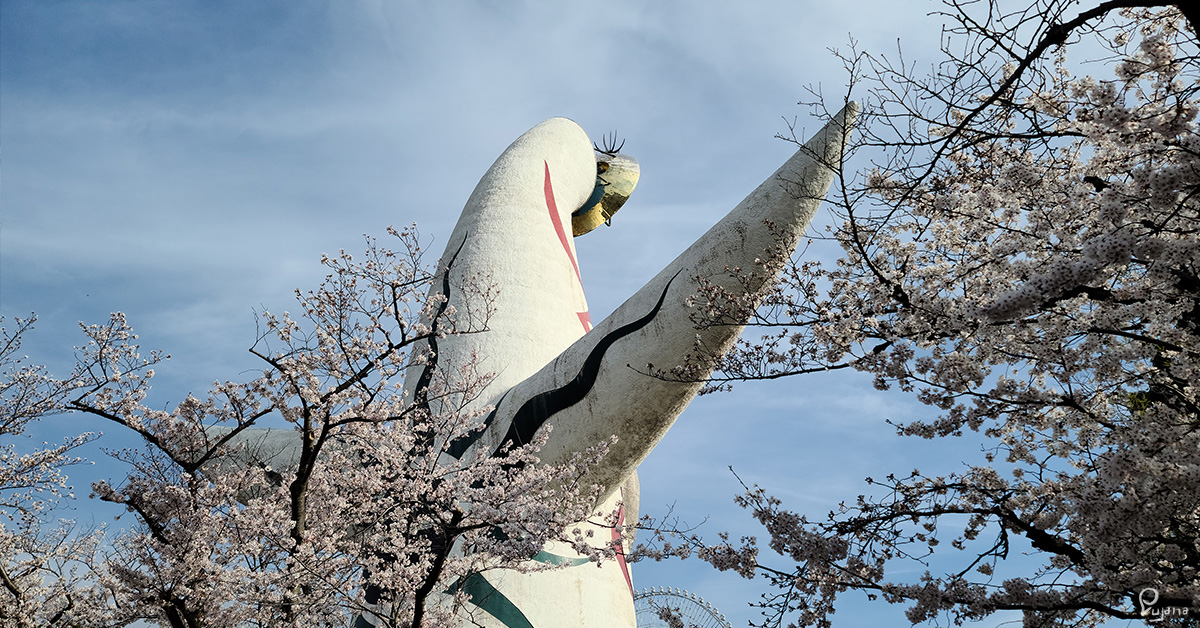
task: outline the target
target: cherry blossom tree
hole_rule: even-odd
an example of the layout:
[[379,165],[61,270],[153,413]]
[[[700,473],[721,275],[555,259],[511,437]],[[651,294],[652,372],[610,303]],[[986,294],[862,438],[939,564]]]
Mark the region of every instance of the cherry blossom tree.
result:
[[[1016,7],[1011,2],[946,0],[940,60],[926,76],[897,56],[842,52],[855,96],[865,102],[860,135],[849,161],[871,166],[842,173],[831,226],[812,243],[837,246],[836,263],[807,258],[790,264],[776,290],[760,303],[708,284],[697,304],[699,325],[724,325],[750,314],[760,329],[726,355],[703,355],[662,376],[689,379],[715,363],[710,391],[747,379],[767,379],[845,369],[871,374],[876,388],[911,394],[929,407],[934,417],[895,425],[901,435],[935,439],[977,432],[986,446],[962,471],[943,475],[916,470],[868,480],[868,495],[846,501],[820,520],[797,514],[757,485],[737,499],[765,527],[771,560],[753,538],[705,543],[695,535],[657,551],[699,555],[717,567],[769,580],[762,625],[830,626],[839,595],[850,590],[904,605],[912,623],[977,620],[1001,610],[1023,611],[1026,626],[1094,625],[1113,618],[1163,620],[1194,626],[1200,619],[1200,149],[1196,118],[1200,102],[1200,10],[1192,3],[1038,0]],[[741,269],[748,282],[760,269]]]
[[[146,401],[155,371],[168,356],[141,350],[123,316],[115,313],[106,324],[84,326],[87,344],[77,348],[77,369],[65,380],[52,379],[44,370],[12,362],[3,385],[3,428],[13,433],[36,418],[63,411],[82,413],[140,435],[142,446],[113,452],[132,469],[126,478],[93,484],[93,497],[124,506],[137,525],[100,546],[95,536],[48,529],[37,512],[48,504],[31,497],[36,490],[61,490],[70,449],[93,437],[87,434],[27,456],[0,449],[0,510],[18,525],[0,530],[1,617],[19,617],[18,625],[109,626],[143,621],[171,627],[238,626],[348,626],[355,617],[376,626],[442,626],[472,611],[465,580],[488,569],[553,569],[528,560],[550,540],[566,541],[596,561],[614,556],[614,546],[594,546],[572,525],[591,518],[600,488],[585,483],[584,472],[606,452],[605,442],[561,465],[538,465],[537,452],[546,435],[525,446],[454,457],[442,455],[455,440],[479,430],[488,408],[464,409],[490,377],[469,365],[440,366],[417,348],[430,338],[486,331],[492,287],[479,278],[454,287],[452,304],[441,290],[430,290],[434,274],[423,267],[416,232],[389,230],[398,244],[396,252],[370,239],[361,260],[345,253],[322,260],[330,271],[318,290],[297,295],[301,314],[263,312],[253,354],[263,363],[262,375],[246,383],[217,382],[204,398],[189,396],[171,410],[153,409]],[[411,400],[401,392],[407,369],[419,371],[422,382]],[[29,325],[21,322],[1,355],[8,361]]]
[[94,434],[77,435],[57,444],[45,444],[23,454],[17,447],[16,441],[34,420],[60,407],[73,387],[49,376],[43,368],[28,364],[20,354],[21,340],[36,321],[32,318],[15,321],[14,329],[0,328],[0,439],[0,530],[0,622],[20,628],[49,625],[71,625],[82,611],[98,601],[91,587],[81,586],[96,555],[100,535],[98,531],[83,533],[67,522],[47,520],[49,512],[57,500],[72,497],[63,468],[82,462],[71,451],[95,438]]

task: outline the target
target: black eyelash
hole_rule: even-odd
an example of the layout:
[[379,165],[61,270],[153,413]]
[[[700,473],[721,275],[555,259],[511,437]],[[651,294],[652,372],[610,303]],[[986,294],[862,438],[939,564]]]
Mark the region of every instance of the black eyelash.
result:
[[601,147],[593,143],[593,148],[597,151],[611,156],[615,156],[620,151],[624,144],[624,139],[621,140],[620,144],[617,144],[617,135],[615,131],[613,133],[604,137]]

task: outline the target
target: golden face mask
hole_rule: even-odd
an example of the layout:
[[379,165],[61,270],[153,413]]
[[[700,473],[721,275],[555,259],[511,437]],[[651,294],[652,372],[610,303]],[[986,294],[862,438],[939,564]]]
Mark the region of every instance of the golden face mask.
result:
[[639,178],[639,166],[636,160],[619,152],[619,147],[609,150],[596,150],[597,166],[596,186],[592,194],[579,209],[572,213],[572,234],[577,237],[592,231],[602,224],[611,224],[612,217],[626,202],[636,185]]

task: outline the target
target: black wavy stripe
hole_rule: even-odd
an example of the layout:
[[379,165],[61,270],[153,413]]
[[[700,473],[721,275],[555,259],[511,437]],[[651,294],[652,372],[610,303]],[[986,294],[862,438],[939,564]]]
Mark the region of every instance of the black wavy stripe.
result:
[[422,371],[414,388],[414,403],[417,407],[428,411],[428,405],[427,390],[437,366],[438,357],[437,332],[438,321],[450,303],[450,271],[453,264],[463,247],[470,233],[464,235],[463,240],[446,264],[443,276],[443,287],[442,292],[446,299],[431,319],[431,325],[430,334],[427,341],[431,354],[429,360]]
[[601,339],[589,354],[577,375],[562,387],[536,395],[525,402],[516,413],[501,443],[492,454],[498,456],[507,445],[520,446],[529,443],[536,431],[554,414],[579,402],[588,394],[595,383],[605,352],[618,340],[646,326],[655,318],[677,273],[668,282],[653,309],[646,315],[613,331]]
[[474,443],[478,441],[482,434],[486,432],[493,422],[497,414],[499,408],[508,394],[507,391],[496,404],[492,411],[487,416],[480,427],[475,431],[460,436],[452,441],[447,448],[446,452],[456,459],[460,459]]
[[[438,322],[448,306],[450,299],[450,270],[462,249],[469,235],[467,233],[454,253],[446,263],[443,275],[442,292],[446,299],[431,319],[430,335],[427,340],[431,355],[414,387],[414,405],[427,411],[429,407],[427,391],[437,366],[438,357],[437,332]],[[377,605],[391,596],[395,592],[386,590],[371,581],[373,575],[364,568],[363,577],[365,583],[364,600],[368,605]],[[375,628],[377,627],[361,613],[354,616],[351,628]],[[375,556],[383,559],[384,564],[393,564],[399,559],[396,555],[376,551]],[[384,521],[385,525],[392,521]]]

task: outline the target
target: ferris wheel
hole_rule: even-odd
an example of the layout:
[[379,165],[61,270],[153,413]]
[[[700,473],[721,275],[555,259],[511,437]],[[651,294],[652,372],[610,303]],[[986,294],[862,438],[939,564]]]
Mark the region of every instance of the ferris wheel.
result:
[[731,625],[716,608],[695,594],[676,588],[654,587],[637,591],[634,595],[637,628],[717,628],[731,628]]

